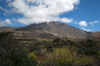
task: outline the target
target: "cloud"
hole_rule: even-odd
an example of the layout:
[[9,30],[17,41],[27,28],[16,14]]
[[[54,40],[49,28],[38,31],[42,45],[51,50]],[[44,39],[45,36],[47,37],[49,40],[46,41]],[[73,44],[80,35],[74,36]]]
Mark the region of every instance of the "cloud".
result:
[[93,26],[99,23],[100,23],[100,21],[96,20],[90,22],[84,21],[79,21],[81,22],[75,21],[74,23],[79,25],[80,27],[81,25],[81,29],[87,31],[93,31],[90,29],[86,29],[89,28],[91,26]]
[[88,23],[91,25],[94,25],[100,23],[100,21],[96,20]]
[[4,27],[12,24],[11,20],[10,19],[6,19],[4,20],[0,20],[0,27]]
[[[14,12],[10,4],[11,2],[10,1],[12,0],[4,0],[6,1],[0,0],[0,11],[2,11],[3,15],[7,15],[15,12],[15,10]],[[2,5],[1,3],[5,4],[7,6]]]
[[81,28],[85,31],[91,32],[90,31],[92,30],[85,28]]
[[15,0],[10,3],[11,5],[14,9],[14,11],[17,11],[17,13],[20,13],[24,15],[24,17],[17,20],[19,22],[25,24],[38,23],[45,22],[48,21],[46,22],[55,21],[67,22],[68,23],[72,21],[72,19],[68,18],[60,18],[59,16],[63,13],[71,11],[75,8],[75,4],[76,6],[79,2],[79,0]]
[[85,21],[80,21],[79,24],[79,26],[84,27],[88,26],[88,23]]
[[100,21],[96,20],[89,22],[85,21],[81,21],[78,23],[77,20],[75,24],[79,23],[77,24],[79,24],[79,26],[83,27],[87,27],[92,25],[96,25],[96,24],[100,23]]
[[36,23],[47,22],[48,21],[49,22],[53,20],[54,21],[59,21],[69,23],[73,22],[73,20],[68,18],[51,18],[52,20],[43,19],[41,20],[33,19],[21,18],[22,19],[18,19],[17,22],[28,25],[30,23]]
[[0,7],[0,10],[4,12],[3,14],[6,15],[4,14],[10,12],[8,10],[3,8],[4,7]]
[[61,19],[57,19],[62,22],[69,23],[73,22],[73,19],[63,18],[59,18]]
[[5,19],[5,24],[12,24],[11,20],[9,19]]

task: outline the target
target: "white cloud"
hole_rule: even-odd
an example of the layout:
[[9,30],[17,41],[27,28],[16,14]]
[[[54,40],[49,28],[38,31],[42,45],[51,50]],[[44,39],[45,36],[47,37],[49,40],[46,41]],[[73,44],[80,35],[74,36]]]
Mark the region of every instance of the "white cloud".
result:
[[60,18],[59,21],[69,23],[73,22],[73,19],[64,18]]
[[[80,21],[78,24],[80,25],[78,26],[85,27],[98,24],[99,22],[100,24],[100,21],[96,20],[94,21],[89,22],[85,21]],[[77,24],[77,23],[76,22],[76,24]]]
[[86,21],[80,21],[79,24],[79,26],[85,27],[89,25],[88,24]]
[[16,20],[20,23],[25,24],[26,24],[26,25],[30,23],[28,23],[30,20],[23,18],[21,19]]
[[[7,8],[2,7],[1,5],[0,7],[0,11],[2,11],[4,15],[6,15],[16,12],[7,4],[6,5],[5,7]],[[7,3],[10,3],[8,1],[8,0],[7,1]],[[8,8],[9,8],[9,9],[8,10]]]
[[92,30],[85,28],[81,28],[85,31],[91,32],[90,31]]
[[72,19],[66,18],[60,18],[59,15],[65,12],[67,12],[71,11],[75,8],[75,4],[76,6],[79,2],[79,0],[14,0],[11,4],[14,8],[14,10],[15,8],[17,12],[23,14],[24,16],[24,18],[18,19],[19,22],[24,24],[39,23],[44,22],[48,21],[46,22],[55,21],[60,21],[67,22],[68,23],[72,21]]
[[99,23],[100,23],[100,21],[96,20],[90,22],[84,21],[83,21],[78,22],[77,20],[75,24],[77,24],[82,27],[80,28],[86,31],[93,31],[89,29],[87,29],[88,26],[88,28],[93,25],[95,25]]
[[100,21],[96,20],[88,23],[91,25],[94,25],[100,23]]
[[5,23],[8,24],[12,24],[11,20],[9,19],[5,19]]
[[4,27],[12,24],[11,20],[10,19],[6,19],[4,20],[0,20],[0,27]]

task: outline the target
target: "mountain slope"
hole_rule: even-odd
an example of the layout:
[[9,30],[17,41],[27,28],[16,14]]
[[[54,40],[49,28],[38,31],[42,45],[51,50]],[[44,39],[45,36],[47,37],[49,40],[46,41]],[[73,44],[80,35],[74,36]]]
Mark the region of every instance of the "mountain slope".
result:
[[16,31],[14,30],[19,29],[19,27],[0,27],[0,31]]
[[94,38],[100,38],[100,32],[92,32],[93,39]]
[[86,32],[82,30],[75,28],[66,24],[65,24],[58,22],[52,22],[48,23],[44,22],[46,23],[34,24],[30,25],[16,30],[17,31],[25,31],[32,32],[37,31],[40,32],[45,33],[49,34],[47,33],[51,34],[55,36],[62,37],[75,38],[86,38],[87,36]]
[[29,26],[17,28],[0,28],[1,31],[5,31],[5,30],[9,31],[13,31],[14,32],[14,36],[17,38],[32,39],[42,39],[40,38],[45,39],[52,39],[57,37],[61,37],[74,38],[74,39],[77,38],[77,39],[82,38],[95,38],[93,37],[98,38],[100,38],[100,32],[87,32],[83,30],[81,30],[77,28],[73,27],[63,23],[57,22],[49,22],[51,23],[43,22],[45,23],[33,24],[29,25]]

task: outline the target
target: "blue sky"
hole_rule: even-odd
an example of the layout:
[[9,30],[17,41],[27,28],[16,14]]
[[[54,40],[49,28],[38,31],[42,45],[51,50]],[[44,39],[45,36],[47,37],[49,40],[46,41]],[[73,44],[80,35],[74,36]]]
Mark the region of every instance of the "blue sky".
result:
[[38,0],[0,0],[0,27],[20,27],[28,25],[34,23],[41,23],[47,21],[47,22],[54,21],[59,21],[70,25],[87,31],[100,31],[100,0],[69,0],[71,1],[67,0],[40,0],[42,1]]

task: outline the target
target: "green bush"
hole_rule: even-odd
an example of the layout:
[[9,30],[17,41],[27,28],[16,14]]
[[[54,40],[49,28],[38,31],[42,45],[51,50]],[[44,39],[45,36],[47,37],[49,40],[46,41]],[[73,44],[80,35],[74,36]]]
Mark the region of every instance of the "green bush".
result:
[[4,33],[0,33],[0,66],[99,66],[100,56],[100,41],[91,40],[89,39],[90,40],[76,41],[72,41],[67,38],[68,39],[57,38],[52,41],[37,41],[39,40],[35,41],[20,41],[16,39],[13,37],[13,33],[11,32],[2,32]]
[[28,50],[25,46],[24,48],[24,44],[23,46],[20,42],[19,43],[17,39],[13,38],[13,37],[12,33],[7,32],[5,33],[0,33],[0,66],[30,66],[37,65],[35,63],[32,59],[28,58],[28,54],[27,56],[28,52]]

